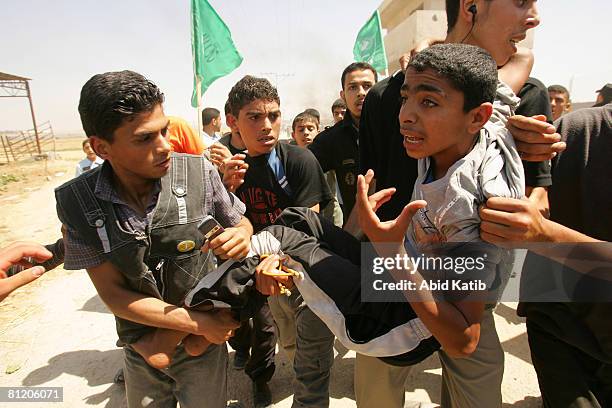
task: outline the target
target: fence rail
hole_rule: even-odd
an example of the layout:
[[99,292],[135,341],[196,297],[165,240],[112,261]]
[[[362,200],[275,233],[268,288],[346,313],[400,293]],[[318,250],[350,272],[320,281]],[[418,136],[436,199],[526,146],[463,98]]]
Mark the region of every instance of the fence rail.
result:
[[[38,156],[38,147],[36,141],[36,135],[34,129],[19,131],[0,131],[0,142],[2,149],[0,153],[0,163],[8,163],[12,161],[17,161],[32,157]],[[47,121],[38,126],[38,131],[40,147],[42,154],[47,154],[56,150],[55,137],[51,124]]]

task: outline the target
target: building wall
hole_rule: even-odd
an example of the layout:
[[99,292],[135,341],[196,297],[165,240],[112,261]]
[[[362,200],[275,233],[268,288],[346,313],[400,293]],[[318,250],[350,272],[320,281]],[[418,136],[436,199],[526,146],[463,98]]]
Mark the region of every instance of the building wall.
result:
[[[396,71],[399,67],[399,59],[404,53],[408,53],[421,41],[428,38],[442,39],[446,36],[447,26],[445,7],[445,0],[384,0],[378,8],[381,18],[381,24],[386,33],[384,38],[387,57],[389,64],[389,73]],[[528,30],[526,39],[519,44],[525,47],[533,48],[534,30]]]

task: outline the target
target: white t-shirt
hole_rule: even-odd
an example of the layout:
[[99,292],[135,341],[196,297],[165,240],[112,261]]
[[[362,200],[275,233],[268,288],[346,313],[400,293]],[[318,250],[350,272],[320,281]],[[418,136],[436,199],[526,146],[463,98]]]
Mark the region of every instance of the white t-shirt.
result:
[[87,171],[95,168],[102,165],[104,162],[104,160],[96,156],[96,158],[93,162],[86,157],[77,164],[75,173],[75,177],[77,177],[83,173]]

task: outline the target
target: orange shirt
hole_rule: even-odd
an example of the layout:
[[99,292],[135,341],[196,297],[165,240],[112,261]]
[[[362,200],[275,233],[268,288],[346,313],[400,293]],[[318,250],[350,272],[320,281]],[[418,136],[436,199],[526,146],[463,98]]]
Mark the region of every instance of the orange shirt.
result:
[[197,155],[201,155],[205,149],[203,142],[199,136],[191,126],[183,119],[178,117],[168,116],[170,121],[167,133],[167,140],[171,145],[174,152],[181,153],[185,153]]

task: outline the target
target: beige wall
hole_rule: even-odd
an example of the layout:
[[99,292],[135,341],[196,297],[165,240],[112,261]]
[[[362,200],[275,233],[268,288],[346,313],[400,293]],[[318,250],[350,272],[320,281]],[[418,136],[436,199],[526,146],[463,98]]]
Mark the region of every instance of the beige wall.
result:
[[[419,42],[427,38],[444,38],[446,34],[447,24],[445,9],[445,0],[384,0],[378,8],[381,18],[381,24],[386,33],[384,39],[390,74],[399,69],[399,57],[403,54],[408,52]],[[533,48],[534,30],[529,30],[526,39],[520,43],[523,47]]]

